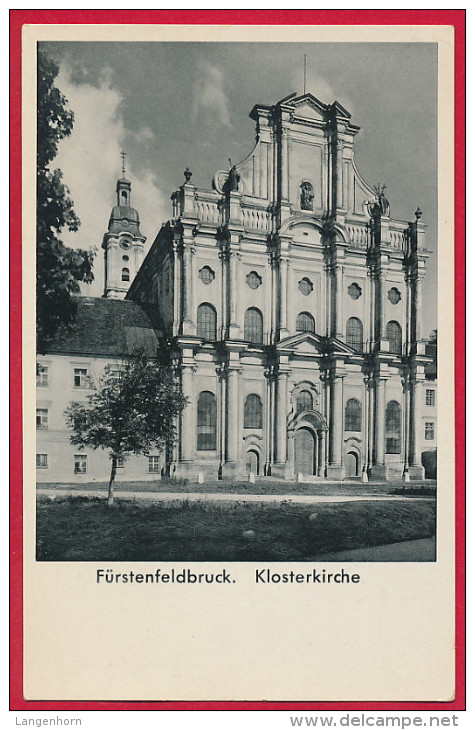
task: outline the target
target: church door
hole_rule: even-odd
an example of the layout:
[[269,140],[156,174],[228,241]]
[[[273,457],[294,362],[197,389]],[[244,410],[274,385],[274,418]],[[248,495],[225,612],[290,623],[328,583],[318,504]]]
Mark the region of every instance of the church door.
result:
[[345,459],[345,467],[346,477],[354,477],[358,476],[358,455],[354,452],[347,452]]
[[315,468],[315,438],[313,433],[309,430],[305,428],[301,428],[296,431],[294,440],[295,448],[294,470],[296,474],[313,475],[316,473]]
[[246,454],[246,472],[248,475],[252,472],[255,475],[259,475],[259,456],[257,452],[253,450],[249,450]]

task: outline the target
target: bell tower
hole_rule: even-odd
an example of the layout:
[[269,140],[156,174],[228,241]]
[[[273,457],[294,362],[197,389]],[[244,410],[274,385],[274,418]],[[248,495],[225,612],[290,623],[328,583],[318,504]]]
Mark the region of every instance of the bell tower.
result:
[[125,161],[126,153],[122,151],[122,177],[118,179],[116,187],[117,203],[112,209],[108,226],[108,230],[104,235],[102,245],[105,261],[105,278],[104,297],[119,299],[124,299],[131,284],[142,262],[144,245],[146,238],[141,234],[139,216],[137,210],[131,206],[131,183],[125,176]]

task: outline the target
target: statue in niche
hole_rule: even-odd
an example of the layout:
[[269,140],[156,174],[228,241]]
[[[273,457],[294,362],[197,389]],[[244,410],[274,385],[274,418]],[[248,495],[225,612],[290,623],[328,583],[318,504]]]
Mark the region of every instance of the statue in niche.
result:
[[300,206],[301,210],[306,210],[313,211],[313,204],[314,196],[313,185],[307,181],[303,181],[300,186],[301,187]]

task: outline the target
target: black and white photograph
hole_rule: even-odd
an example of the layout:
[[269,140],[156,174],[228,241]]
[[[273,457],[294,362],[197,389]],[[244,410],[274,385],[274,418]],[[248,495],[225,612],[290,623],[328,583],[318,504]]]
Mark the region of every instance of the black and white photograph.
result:
[[36,393],[37,561],[187,561],[436,562],[437,445],[438,51],[437,43],[139,42],[40,41],[37,46],[37,326]]

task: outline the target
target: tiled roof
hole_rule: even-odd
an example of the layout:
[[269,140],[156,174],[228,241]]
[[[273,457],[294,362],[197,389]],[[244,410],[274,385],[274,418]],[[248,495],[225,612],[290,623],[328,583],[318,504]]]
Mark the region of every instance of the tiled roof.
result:
[[117,300],[102,298],[76,297],[77,307],[75,321],[70,327],[61,326],[47,352],[54,353],[74,353],[78,354],[120,356],[139,348],[144,349],[148,355],[155,356],[158,344],[157,335],[147,315],[139,305],[129,300]]

